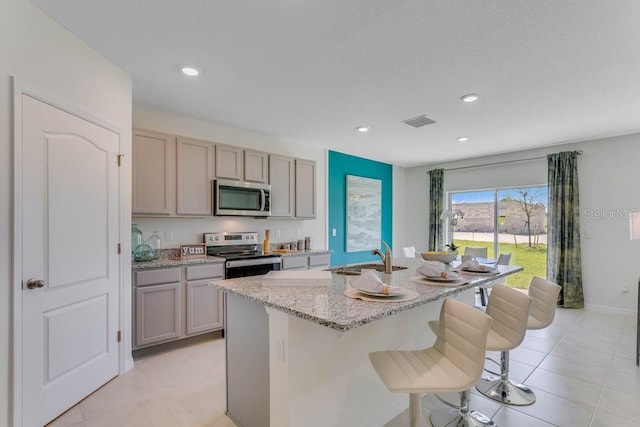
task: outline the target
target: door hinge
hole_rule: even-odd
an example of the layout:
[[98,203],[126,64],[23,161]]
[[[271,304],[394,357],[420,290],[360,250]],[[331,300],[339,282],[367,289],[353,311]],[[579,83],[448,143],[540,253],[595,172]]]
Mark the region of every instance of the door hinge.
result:
[[118,243],[117,246],[117,254],[121,254],[121,243]]
[[121,342],[121,331],[118,331],[117,334],[117,342]]
[[120,167],[122,163],[122,158],[126,155],[122,154],[118,154],[117,157],[117,165]]

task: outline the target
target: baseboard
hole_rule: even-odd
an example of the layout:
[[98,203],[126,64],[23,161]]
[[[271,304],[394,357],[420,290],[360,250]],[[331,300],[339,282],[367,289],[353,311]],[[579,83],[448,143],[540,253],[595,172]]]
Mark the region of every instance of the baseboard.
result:
[[636,314],[635,310],[616,308],[608,306],[597,305],[593,304],[585,304],[585,309],[592,311],[606,314],[610,314],[624,317],[628,317],[635,318]]

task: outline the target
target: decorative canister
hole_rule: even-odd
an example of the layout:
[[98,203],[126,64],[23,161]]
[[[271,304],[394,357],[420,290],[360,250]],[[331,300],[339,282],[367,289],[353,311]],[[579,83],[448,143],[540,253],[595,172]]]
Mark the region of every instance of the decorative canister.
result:
[[298,240],[297,243],[297,250],[299,250],[300,251],[305,249],[305,241],[303,240]]
[[153,249],[155,259],[159,259],[161,254],[162,244],[162,243],[161,239],[159,235],[156,231],[153,231],[152,235],[149,237],[148,242],[149,246]]
[[307,250],[311,250],[311,237],[305,237],[304,244],[304,249]]
[[137,247],[143,244],[143,235],[141,231],[137,228],[137,224],[131,224],[131,249],[132,253],[134,252]]

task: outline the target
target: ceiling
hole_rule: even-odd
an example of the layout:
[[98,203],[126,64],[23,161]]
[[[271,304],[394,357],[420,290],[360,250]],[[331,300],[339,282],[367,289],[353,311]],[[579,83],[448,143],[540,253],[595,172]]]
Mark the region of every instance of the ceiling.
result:
[[[190,116],[405,167],[616,135],[640,132],[640,2],[636,0],[521,0],[499,1],[465,0],[237,0],[233,1],[85,0],[32,0],[36,5],[133,77],[133,101]],[[417,129],[401,122],[424,114],[437,122]],[[188,78],[179,71],[187,63],[202,70],[198,78]],[[479,101],[468,104],[460,101],[461,95],[479,93]],[[368,133],[356,132],[356,126],[370,126]],[[468,142],[457,142],[459,136],[469,136]]]

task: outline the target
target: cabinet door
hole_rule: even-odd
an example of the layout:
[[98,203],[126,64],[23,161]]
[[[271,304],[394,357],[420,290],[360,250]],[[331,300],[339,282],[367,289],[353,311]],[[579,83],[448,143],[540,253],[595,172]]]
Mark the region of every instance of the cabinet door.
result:
[[244,181],[267,183],[268,181],[268,154],[264,152],[249,150],[244,150]]
[[293,158],[271,154],[269,156],[269,183],[271,186],[271,217],[293,217],[294,213],[295,166]]
[[187,307],[186,334],[191,335],[223,328],[221,305],[222,301],[219,289],[209,285],[210,279],[205,280],[187,282]]
[[196,215],[207,216],[213,214],[212,205],[213,155],[213,144],[207,142],[178,137],[177,142],[176,157],[177,155],[176,172],[177,176],[176,183],[176,214],[181,215]]
[[136,311],[135,315],[136,329],[136,347],[140,347],[180,338],[180,283],[174,283],[136,288]]
[[215,176],[218,178],[240,180],[243,178],[243,149],[239,147],[216,144],[215,149]]
[[313,254],[309,255],[309,269],[324,269],[329,267],[330,263],[330,254]]
[[307,255],[294,255],[290,256],[286,256],[282,257],[282,270],[305,270],[308,268],[307,259]]
[[295,162],[295,216],[298,218],[316,218],[316,165],[315,161],[296,159]]
[[132,214],[167,215],[172,214],[174,186],[173,173],[173,166],[175,162],[175,140],[173,136],[143,131],[134,130],[132,144]]

